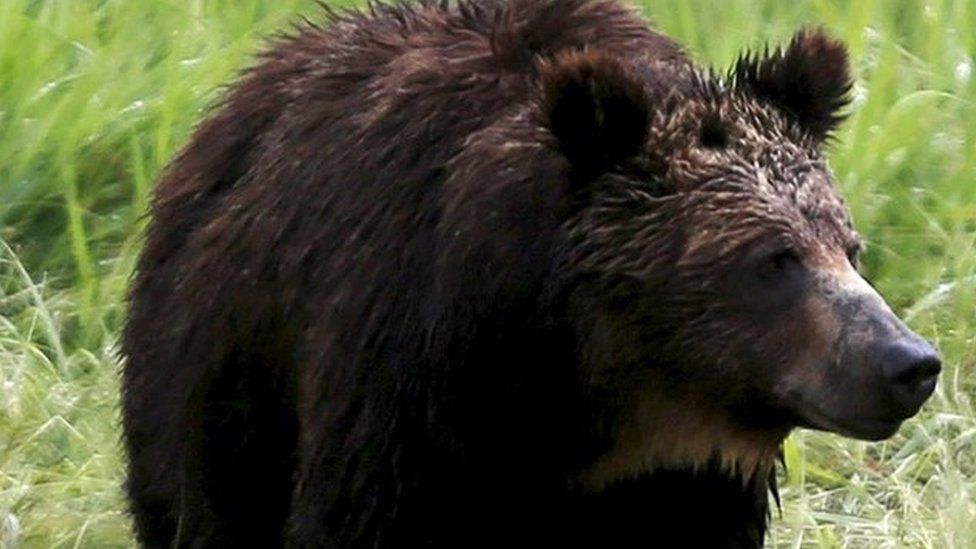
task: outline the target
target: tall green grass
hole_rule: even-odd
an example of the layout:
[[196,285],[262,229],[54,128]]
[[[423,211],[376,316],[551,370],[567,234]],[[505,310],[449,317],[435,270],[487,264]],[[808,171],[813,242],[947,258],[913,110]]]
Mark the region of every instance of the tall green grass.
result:
[[[116,341],[122,318],[124,288],[137,251],[147,197],[157,174],[235,73],[248,62],[263,36],[305,15],[320,15],[310,0],[269,0],[0,0],[0,547],[108,547],[133,545],[121,493],[122,464],[118,442]],[[976,547],[976,372],[976,85],[973,73],[976,50],[976,2],[943,0],[782,1],[774,0],[646,0],[645,10],[666,33],[681,41],[703,63],[725,68],[743,47],[784,42],[799,25],[821,25],[849,44],[858,77],[853,113],[831,150],[831,162],[868,246],[864,269],[913,327],[937,343],[946,360],[946,370],[933,401],[890,442],[867,444],[820,433],[798,432],[786,444],[787,473],[782,477],[784,502],[768,545],[778,547]]]

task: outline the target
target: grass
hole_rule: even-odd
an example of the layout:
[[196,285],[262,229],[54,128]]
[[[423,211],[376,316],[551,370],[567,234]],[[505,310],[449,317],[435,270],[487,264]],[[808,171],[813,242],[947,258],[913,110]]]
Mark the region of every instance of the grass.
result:
[[[302,15],[318,16],[313,2],[301,0],[146,0],[4,0],[0,2],[0,547],[112,547],[133,545],[119,485],[123,476],[117,429],[117,336],[123,316],[122,296],[138,247],[146,201],[155,177],[235,72],[247,63],[263,36]],[[683,43],[704,63],[725,67],[742,47],[784,42],[799,25],[823,25],[850,46],[858,78],[854,112],[829,155],[843,191],[868,242],[864,270],[915,329],[934,341],[944,354],[946,370],[933,400],[889,442],[869,444],[820,433],[798,432],[787,442],[782,511],[769,538],[770,547],[902,547],[967,548],[976,546],[976,271],[976,78],[976,2],[943,0],[808,0],[790,3],[773,0],[646,0],[644,9],[662,29]]]

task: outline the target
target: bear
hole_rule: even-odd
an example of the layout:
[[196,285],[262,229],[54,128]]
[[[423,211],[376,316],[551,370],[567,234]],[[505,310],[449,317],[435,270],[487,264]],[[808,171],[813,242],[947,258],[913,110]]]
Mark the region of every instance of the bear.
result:
[[919,410],[934,388],[941,365],[935,349],[903,324],[856,268],[862,245],[823,154],[848,108],[852,77],[845,47],[819,29],[801,29],[782,47],[743,54],[726,74],[699,67],[679,44],[652,29],[635,8],[613,0],[459,0],[455,2],[373,3],[361,10],[328,11],[322,24],[307,21],[273,40],[166,169],[154,192],[146,241],[133,278],[122,344],[122,422],[128,469],[126,488],[138,543],[148,547],[446,547],[629,546],[761,547],[766,533],[782,441],[795,428],[819,429],[866,440],[886,439]]

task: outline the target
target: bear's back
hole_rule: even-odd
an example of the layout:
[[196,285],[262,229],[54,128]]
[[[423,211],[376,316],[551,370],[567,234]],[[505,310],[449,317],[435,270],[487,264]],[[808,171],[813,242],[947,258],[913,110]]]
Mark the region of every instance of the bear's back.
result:
[[[308,25],[273,42],[255,67],[247,71],[168,169],[157,186],[146,248],[138,271],[154,275],[137,280],[134,295],[158,293],[159,299],[147,298],[133,303],[165,300],[178,277],[186,299],[220,301],[214,290],[240,286],[286,288],[287,297],[262,291],[261,296],[278,304],[311,297],[309,292],[355,292],[383,275],[386,288],[403,281],[396,277],[418,275],[431,264],[432,232],[453,200],[473,200],[505,192],[504,182],[461,174],[478,154],[475,150],[485,137],[517,141],[523,136],[493,134],[493,124],[538,102],[538,61],[567,50],[604,49],[622,57],[649,59],[684,59],[678,45],[651,30],[634,9],[612,0],[472,2],[375,5],[370,11],[333,14],[327,25]],[[444,184],[451,178],[458,197],[445,197]],[[181,273],[166,274],[176,264]]]
[[[157,207],[165,207],[170,200],[209,197],[242,180],[316,179],[331,173],[348,180],[345,164],[356,170],[420,170],[425,181],[464,145],[465,138],[529,99],[533,95],[538,60],[566,50],[603,49],[620,56],[650,59],[683,59],[677,44],[651,30],[633,9],[612,0],[533,1],[498,2],[473,0],[450,5],[443,3],[376,5],[369,11],[332,14],[329,24],[303,26],[291,35],[278,38],[233,88],[212,118],[204,124],[159,185]],[[328,169],[307,167],[317,159],[327,160]],[[212,166],[224,171],[231,164],[233,173],[206,173]],[[439,149],[425,157],[425,148]],[[300,158],[305,169],[293,166]],[[408,158],[395,158],[400,150]]]

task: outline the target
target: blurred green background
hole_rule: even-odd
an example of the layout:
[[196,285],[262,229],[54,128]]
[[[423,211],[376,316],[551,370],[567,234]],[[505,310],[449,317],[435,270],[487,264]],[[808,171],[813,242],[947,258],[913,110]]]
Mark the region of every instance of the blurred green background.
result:
[[[124,311],[123,293],[139,247],[148,196],[158,173],[240,69],[259,51],[261,39],[306,17],[322,21],[322,10],[306,0],[0,0],[0,547],[112,547],[133,545],[120,487],[123,471],[118,439],[116,342]],[[830,151],[831,163],[868,246],[863,269],[913,327],[942,349],[947,367],[935,397],[891,441],[869,444],[820,433],[798,432],[787,442],[782,513],[775,513],[769,547],[976,547],[976,372],[976,85],[972,71],[976,52],[976,2],[944,0],[781,1],[777,0],[644,0],[643,9],[661,30],[685,44],[701,63],[723,69],[744,48],[785,42],[799,25],[821,25],[849,45],[858,78],[854,93],[854,111]]]

